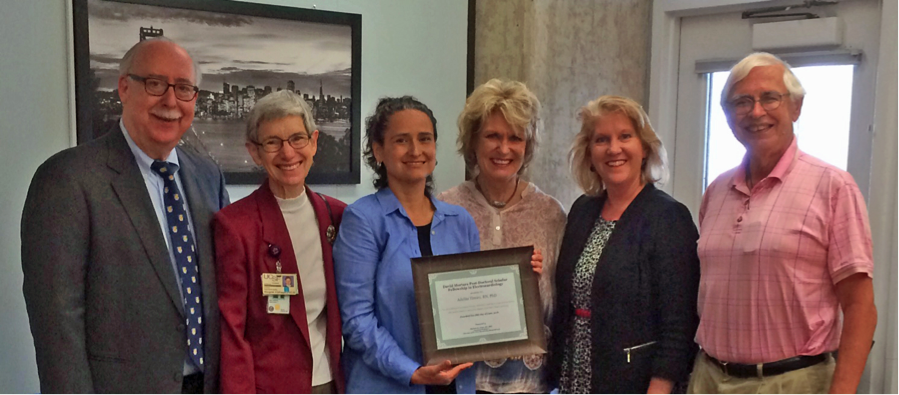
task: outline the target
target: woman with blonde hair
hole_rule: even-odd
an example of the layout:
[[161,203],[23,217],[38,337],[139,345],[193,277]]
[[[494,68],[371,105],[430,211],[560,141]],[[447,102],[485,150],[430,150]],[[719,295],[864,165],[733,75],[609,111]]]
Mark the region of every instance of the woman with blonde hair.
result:
[[583,107],[580,112],[581,126],[570,153],[571,171],[584,193],[571,207],[558,261],[556,276],[557,299],[552,328],[554,335],[550,346],[552,381],[565,393],[670,393],[674,384],[686,381],[696,349],[693,340],[698,322],[696,309],[699,275],[699,263],[696,252],[698,233],[687,208],[653,185],[666,179],[665,152],[642,107],[631,99],[618,96],[602,96]]
[[[528,181],[522,182],[522,175],[533,158],[538,142],[540,104],[535,95],[521,82],[493,79],[472,91],[459,118],[459,152],[473,178],[439,195],[438,199],[463,207],[472,215],[479,230],[481,250],[485,250],[532,245],[544,254],[543,270],[539,283],[545,323],[550,323],[553,304],[552,278],[562,232],[566,219],[561,204]],[[528,355],[476,363],[477,387],[478,392],[501,393],[547,393],[551,388],[546,384],[544,355]]]

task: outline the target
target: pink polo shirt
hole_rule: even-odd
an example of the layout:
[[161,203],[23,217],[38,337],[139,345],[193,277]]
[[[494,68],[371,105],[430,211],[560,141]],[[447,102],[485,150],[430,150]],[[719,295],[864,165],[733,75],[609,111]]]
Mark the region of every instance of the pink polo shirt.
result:
[[872,242],[865,202],[854,180],[848,173],[800,151],[795,138],[770,174],[749,191],[745,181],[745,163],[719,176],[706,190],[699,213],[700,233],[698,252],[701,264],[701,278],[698,301],[700,321],[696,339],[705,352],[719,360],[738,363],[756,363],[771,362],[801,355],[815,355],[838,349],[841,329],[840,308],[834,285],[853,274],[865,273],[870,277],[873,271]]

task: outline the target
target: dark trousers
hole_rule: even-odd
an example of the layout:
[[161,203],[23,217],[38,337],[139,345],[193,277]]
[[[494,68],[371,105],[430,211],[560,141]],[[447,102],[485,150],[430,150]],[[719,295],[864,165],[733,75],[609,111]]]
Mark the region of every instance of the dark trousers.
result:
[[183,377],[182,386],[182,394],[202,394],[204,389],[204,377],[202,373],[196,373]]
[[425,387],[426,391],[426,394],[456,394],[455,380],[447,385],[428,385]]

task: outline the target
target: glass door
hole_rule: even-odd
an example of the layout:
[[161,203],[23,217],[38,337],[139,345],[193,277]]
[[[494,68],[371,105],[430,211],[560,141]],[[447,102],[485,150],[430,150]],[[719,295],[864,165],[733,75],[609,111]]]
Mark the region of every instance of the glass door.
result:
[[[793,71],[806,90],[806,96],[803,102],[800,119],[794,125],[794,130],[800,150],[844,170],[847,170],[854,70],[854,65],[826,65],[816,66],[794,67]],[[722,173],[739,165],[745,153],[745,149],[734,137],[728,125],[722,108],[719,104],[723,87],[729,75],[727,71],[709,73],[708,106],[704,168],[703,190]]]

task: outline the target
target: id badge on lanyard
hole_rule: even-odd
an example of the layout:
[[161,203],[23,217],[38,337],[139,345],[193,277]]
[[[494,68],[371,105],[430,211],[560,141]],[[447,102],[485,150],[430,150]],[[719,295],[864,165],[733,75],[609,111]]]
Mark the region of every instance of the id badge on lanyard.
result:
[[289,314],[289,309],[290,295],[298,295],[298,289],[297,274],[288,274],[282,273],[282,265],[280,259],[281,248],[273,245],[269,245],[269,254],[276,259],[276,273],[263,273],[261,276],[263,296],[267,296],[267,312],[270,314]]

